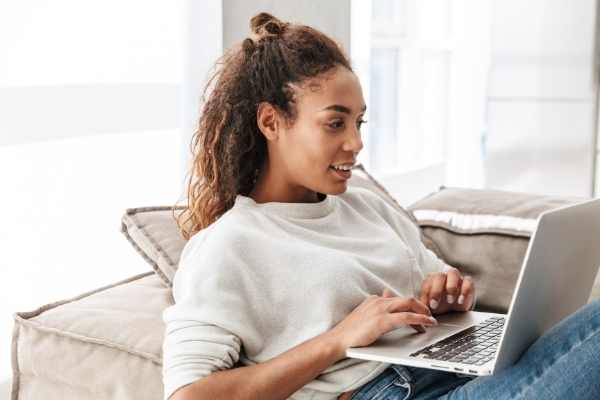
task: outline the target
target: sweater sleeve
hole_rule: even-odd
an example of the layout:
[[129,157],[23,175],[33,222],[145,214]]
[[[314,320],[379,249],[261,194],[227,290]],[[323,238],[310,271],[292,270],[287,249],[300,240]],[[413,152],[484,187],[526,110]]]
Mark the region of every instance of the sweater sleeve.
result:
[[164,400],[168,399],[177,389],[192,383],[217,371],[230,368],[238,361],[242,343],[241,339],[224,325],[223,320],[214,316],[219,315],[229,315],[233,319],[236,313],[228,313],[223,310],[225,306],[220,295],[212,288],[218,281],[208,268],[201,268],[202,257],[198,257],[198,248],[183,253],[173,283],[173,295],[175,303],[163,311],[162,317],[166,327],[162,349],[163,355],[163,364],[162,369],[164,389]]

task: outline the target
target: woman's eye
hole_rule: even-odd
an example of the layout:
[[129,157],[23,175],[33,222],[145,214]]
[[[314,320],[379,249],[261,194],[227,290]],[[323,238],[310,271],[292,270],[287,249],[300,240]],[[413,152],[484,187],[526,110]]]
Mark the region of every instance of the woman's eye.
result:
[[[329,125],[331,128],[336,129],[343,127],[343,121],[336,121],[330,124]],[[362,120],[362,119],[357,122],[357,124],[360,130],[361,125],[367,122],[366,120]]]
[[335,129],[339,128],[343,126],[343,121],[336,121],[328,125],[330,126],[330,127]]

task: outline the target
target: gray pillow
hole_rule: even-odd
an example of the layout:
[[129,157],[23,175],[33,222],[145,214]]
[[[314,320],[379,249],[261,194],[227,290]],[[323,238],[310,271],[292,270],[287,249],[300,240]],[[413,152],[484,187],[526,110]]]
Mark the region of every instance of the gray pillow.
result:
[[[460,269],[462,273],[473,276],[476,285],[477,297],[476,310],[503,313],[507,312],[530,238],[537,224],[537,217],[543,211],[586,200],[586,198],[549,196],[488,189],[477,189],[457,188],[441,186],[437,192],[432,193],[408,207],[418,221],[424,235],[429,237],[437,245],[429,248],[447,263]],[[600,286],[597,282],[592,297],[597,296]]]
[[[133,246],[150,265],[168,287],[172,287],[172,281],[178,266],[180,255],[186,242],[179,232],[173,214],[173,207],[165,206],[156,206],[154,207],[142,207],[126,209],[121,221],[121,231]],[[352,176],[348,182],[349,186],[356,186],[370,189],[395,208],[412,220],[418,229],[419,225],[410,212],[401,207],[385,188],[368,173],[362,164],[358,164],[352,171]],[[174,211],[176,216],[184,210],[184,206],[176,206]],[[435,246],[427,237],[421,236],[424,243],[429,246]]]

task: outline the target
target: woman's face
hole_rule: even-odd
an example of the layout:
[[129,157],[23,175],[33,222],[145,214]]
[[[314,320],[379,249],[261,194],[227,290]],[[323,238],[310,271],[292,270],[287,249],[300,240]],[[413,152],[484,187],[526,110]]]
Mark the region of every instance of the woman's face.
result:
[[311,81],[303,83],[302,87],[292,85],[296,94],[296,103],[297,117],[292,127],[286,127],[282,120],[277,125],[276,133],[267,141],[269,150],[268,169],[265,173],[263,184],[272,195],[273,201],[298,202],[317,201],[316,193],[337,194],[345,192],[351,172],[336,172],[331,165],[352,165],[356,163],[357,155],[363,147],[360,129],[366,108],[359,81],[355,74],[344,67],[340,66]]

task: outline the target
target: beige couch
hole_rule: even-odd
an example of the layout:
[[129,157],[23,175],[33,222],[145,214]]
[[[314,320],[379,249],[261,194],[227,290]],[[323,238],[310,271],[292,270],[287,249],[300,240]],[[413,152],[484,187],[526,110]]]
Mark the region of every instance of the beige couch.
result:
[[[129,208],[122,218],[122,233],[151,266],[152,270],[75,297],[45,305],[32,311],[15,313],[12,347],[13,382],[11,400],[104,400],[163,399],[161,351],[164,331],[162,311],[173,303],[171,284],[184,241],[178,234],[172,216],[172,209],[168,207]],[[542,211],[581,200],[577,198],[561,198],[531,194],[443,187],[404,210],[395,201],[360,165],[354,172],[349,184],[370,188],[420,226],[424,243],[448,263],[473,276],[477,286],[478,299],[476,310],[506,312],[523,257],[538,215]],[[600,283],[597,279],[590,300],[600,297]]]

